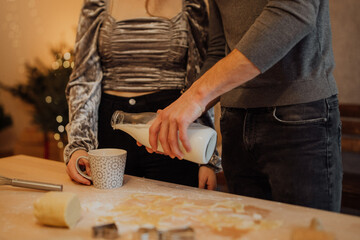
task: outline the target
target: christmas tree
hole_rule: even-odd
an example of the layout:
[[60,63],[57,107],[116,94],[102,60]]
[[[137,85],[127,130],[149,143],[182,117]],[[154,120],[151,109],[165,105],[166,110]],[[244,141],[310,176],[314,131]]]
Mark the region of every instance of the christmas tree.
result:
[[12,125],[12,120],[10,116],[5,114],[3,108],[2,104],[1,106],[0,104],[0,131]]
[[26,64],[27,81],[13,86],[7,86],[0,83],[0,88],[1,88],[9,92],[14,96],[18,97],[25,102],[33,106],[33,120],[34,124],[38,125],[44,133],[45,138],[45,142],[48,141],[47,137],[49,132],[54,133],[55,140],[59,141],[58,147],[62,148],[66,139],[65,127],[68,122],[68,108],[65,95],[65,89],[72,71],[73,63],[73,56],[72,51],[53,50],[51,51],[55,61],[49,67],[41,62],[40,60],[36,60],[34,64]]

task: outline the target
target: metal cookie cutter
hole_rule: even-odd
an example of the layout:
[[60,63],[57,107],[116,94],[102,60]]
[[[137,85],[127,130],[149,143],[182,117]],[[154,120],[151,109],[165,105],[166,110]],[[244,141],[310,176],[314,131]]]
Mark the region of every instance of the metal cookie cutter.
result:
[[92,234],[93,238],[113,239],[115,239],[119,236],[117,227],[114,223],[110,223],[110,224],[101,225],[92,227]]
[[188,227],[184,228],[174,229],[166,231],[165,231],[161,233],[161,240],[195,240],[195,233],[193,229],[194,228]]
[[139,240],[195,240],[195,234],[194,230],[190,227],[185,227],[187,228],[181,228],[173,229],[165,231],[160,231],[155,228],[141,228],[137,231],[136,236],[137,234],[136,239]]

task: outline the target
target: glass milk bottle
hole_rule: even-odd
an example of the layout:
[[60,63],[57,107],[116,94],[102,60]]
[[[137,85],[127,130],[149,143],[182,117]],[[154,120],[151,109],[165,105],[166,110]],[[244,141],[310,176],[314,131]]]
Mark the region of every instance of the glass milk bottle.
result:
[[[179,140],[179,146],[184,154],[184,159],[197,163],[202,164],[207,164],[211,157],[214,152],[216,146],[217,134],[215,130],[209,127],[196,123],[191,123],[187,130],[188,137],[192,150],[189,152],[187,152]],[[137,141],[143,145],[147,147],[151,148],[149,141],[149,129],[151,125],[152,120],[156,117],[156,113],[152,112],[134,113],[128,113],[121,111],[115,111],[112,117],[111,124],[114,130],[117,129],[121,130],[125,132],[131,136]],[[160,142],[158,142],[158,151],[163,152],[163,150]]]

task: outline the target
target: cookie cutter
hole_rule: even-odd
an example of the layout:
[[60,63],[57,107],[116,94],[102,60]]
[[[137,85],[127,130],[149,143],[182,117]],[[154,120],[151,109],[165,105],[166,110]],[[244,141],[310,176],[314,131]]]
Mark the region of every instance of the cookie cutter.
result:
[[100,225],[92,227],[92,234],[93,238],[113,239],[115,239],[119,237],[118,230],[116,224],[112,223],[108,224]]
[[142,228],[138,229],[136,239],[141,240],[191,240],[195,240],[195,233],[192,227],[186,227],[184,228],[179,228],[167,230],[162,230],[160,231],[155,228]]

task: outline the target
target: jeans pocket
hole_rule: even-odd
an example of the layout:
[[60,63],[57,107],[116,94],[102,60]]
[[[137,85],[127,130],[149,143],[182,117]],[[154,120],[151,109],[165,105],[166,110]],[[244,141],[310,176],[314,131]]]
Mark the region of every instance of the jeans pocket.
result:
[[294,125],[315,124],[324,123],[328,121],[329,112],[329,108],[327,103],[324,99],[322,100],[316,101],[308,103],[283,106],[274,107],[272,115],[275,120],[280,123],[290,125]]

